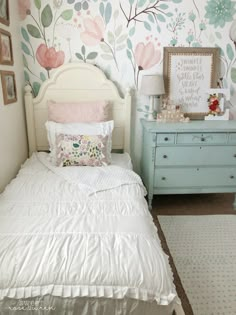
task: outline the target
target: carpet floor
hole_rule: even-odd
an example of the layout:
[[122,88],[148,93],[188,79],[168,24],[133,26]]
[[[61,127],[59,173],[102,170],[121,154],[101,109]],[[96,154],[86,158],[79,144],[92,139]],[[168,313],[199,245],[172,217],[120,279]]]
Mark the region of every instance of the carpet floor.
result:
[[193,310],[194,315],[214,315],[219,314],[236,315],[236,216],[232,215],[211,215],[209,216],[159,216],[158,219],[165,237],[176,268],[180,277],[182,283]]
[[174,274],[175,284],[183,306],[186,315],[231,315],[236,314],[236,231],[236,211],[231,207],[235,196],[232,194],[210,194],[208,195],[183,195],[155,196],[154,200],[152,213],[154,221],[159,229],[159,236],[162,242],[163,249],[170,257],[170,263]]

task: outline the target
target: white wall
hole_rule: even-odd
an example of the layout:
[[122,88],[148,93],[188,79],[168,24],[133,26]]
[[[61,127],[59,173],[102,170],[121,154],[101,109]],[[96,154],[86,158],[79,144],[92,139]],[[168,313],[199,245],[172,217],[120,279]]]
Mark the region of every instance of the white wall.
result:
[[0,63],[0,70],[14,71],[16,80],[17,92],[17,102],[3,106],[3,95],[1,86],[0,88],[0,190],[1,192],[4,188],[17,173],[21,164],[22,164],[27,157],[27,148],[26,131],[24,113],[22,89],[24,85],[22,56],[20,44],[20,34],[17,1],[9,1],[10,9],[10,26],[5,26],[4,24],[0,24],[0,28],[4,29],[11,33],[12,38],[14,66],[2,65]]

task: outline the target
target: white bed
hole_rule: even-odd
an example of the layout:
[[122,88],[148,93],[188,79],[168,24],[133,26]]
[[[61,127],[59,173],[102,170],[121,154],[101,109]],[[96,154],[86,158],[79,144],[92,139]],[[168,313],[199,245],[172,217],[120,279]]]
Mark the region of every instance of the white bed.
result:
[[105,167],[56,167],[49,162],[47,153],[38,151],[49,149],[44,124],[47,119],[47,100],[64,100],[69,101],[102,99],[112,101],[113,109],[111,115],[115,122],[115,131],[113,137],[113,149],[122,149],[129,153],[131,98],[128,90],[124,99],[120,97],[115,85],[95,66],[82,63],[66,65],[56,70],[51,79],[44,83],[37,98],[33,98],[28,85],[25,96],[30,157],[22,167],[17,177],[11,183],[0,197],[0,309],[4,313],[12,309],[19,310],[21,306],[31,314],[32,308],[50,308],[52,314],[141,315],[159,315],[172,314],[178,300],[168,259],[162,250],[161,245],[144,196],[146,192],[138,175],[134,173],[128,155],[113,155],[113,164]]

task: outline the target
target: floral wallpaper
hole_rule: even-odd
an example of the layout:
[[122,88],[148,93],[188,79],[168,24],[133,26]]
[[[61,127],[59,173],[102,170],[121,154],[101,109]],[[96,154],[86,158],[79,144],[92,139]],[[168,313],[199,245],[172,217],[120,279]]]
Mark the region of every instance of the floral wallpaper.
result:
[[[105,0],[18,0],[19,14],[21,21],[21,44],[23,56],[25,80],[30,82],[36,96],[43,81],[50,77],[51,70],[69,62],[76,61],[88,62],[96,64],[115,82],[121,92],[128,86],[132,87],[135,92],[135,109],[136,135],[140,132],[139,118],[146,115],[148,101],[137,93],[142,74],[153,73],[162,73],[163,63],[163,47],[168,46],[202,47],[220,47],[220,72],[218,76],[218,83],[220,87],[230,88],[231,96],[230,108],[233,116],[236,109],[234,104],[236,84],[236,2],[229,0],[207,0],[203,1],[189,0],[121,0],[117,1]],[[135,139],[140,137],[134,137],[134,145],[136,147]]]

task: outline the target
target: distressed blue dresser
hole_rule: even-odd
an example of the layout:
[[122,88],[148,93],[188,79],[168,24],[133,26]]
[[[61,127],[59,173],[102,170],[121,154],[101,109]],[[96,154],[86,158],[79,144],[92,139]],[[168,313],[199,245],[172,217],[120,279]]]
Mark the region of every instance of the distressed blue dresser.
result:
[[[148,196],[149,208],[152,207],[153,194],[179,194],[202,193],[215,193],[236,192],[236,121],[191,121],[188,123],[167,123],[143,120],[141,120],[143,131],[142,153],[141,164],[141,177],[148,191]],[[233,206],[236,210],[236,199]]]

